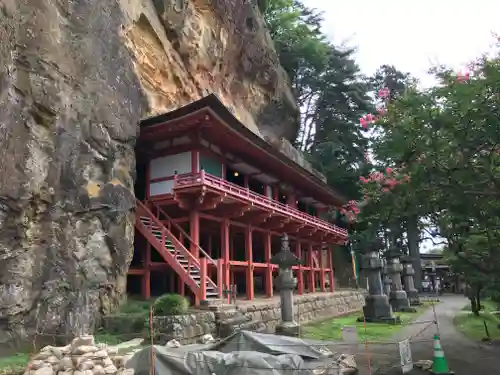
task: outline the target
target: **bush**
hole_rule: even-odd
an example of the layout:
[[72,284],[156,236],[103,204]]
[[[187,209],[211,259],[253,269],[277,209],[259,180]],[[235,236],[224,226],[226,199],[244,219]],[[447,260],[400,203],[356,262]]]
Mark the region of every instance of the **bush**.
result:
[[154,315],[159,316],[181,315],[187,313],[189,306],[187,299],[180,295],[176,294],[166,294],[161,296],[154,302],[153,307],[153,311]]

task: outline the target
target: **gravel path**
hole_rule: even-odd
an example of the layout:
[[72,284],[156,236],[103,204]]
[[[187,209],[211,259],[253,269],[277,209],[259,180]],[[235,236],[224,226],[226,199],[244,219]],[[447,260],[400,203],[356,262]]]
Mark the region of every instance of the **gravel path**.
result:
[[[450,295],[441,297],[441,301],[435,305],[436,314],[441,337],[441,342],[448,365],[458,375],[474,375],[478,374],[500,375],[500,349],[472,341],[456,330],[453,324],[453,317],[469,302],[464,296]],[[434,320],[433,308],[430,308],[417,318],[414,323],[405,327],[394,336],[391,341],[396,342],[411,336],[411,346],[413,361],[433,359],[433,336],[436,332],[436,325],[428,322]],[[399,365],[399,350],[397,344],[371,344],[369,348],[372,363],[371,374],[376,375],[393,375],[402,374]],[[356,359],[360,368],[360,375],[369,375],[368,362],[364,347],[357,347]],[[430,374],[417,370],[413,370],[410,374]]]

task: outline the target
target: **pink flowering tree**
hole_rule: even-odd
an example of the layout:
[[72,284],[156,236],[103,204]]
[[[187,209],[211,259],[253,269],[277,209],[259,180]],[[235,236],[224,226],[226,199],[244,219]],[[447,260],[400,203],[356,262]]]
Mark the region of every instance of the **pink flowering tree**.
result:
[[410,236],[416,237],[417,245],[421,234],[429,222],[433,228],[430,238],[440,237],[444,239],[455,264],[467,264],[464,268],[485,276],[482,280],[488,280],[488,285],[500,285],[500,253],[500,94],[500,58],[494,57],[483,57],[459,71],[438,68],[433,71],[438,84],[430,89],[422,90],[410,84],[403,94],[389,101],[385,114],[369,125],[373,131],[371,156],[378,168],[371,173],[360,178],[365,197],[364,203],[356,205],[360,210],[357,218],[359,222],[377,223],[384,228],[400,228],[404,238],[410,243]]

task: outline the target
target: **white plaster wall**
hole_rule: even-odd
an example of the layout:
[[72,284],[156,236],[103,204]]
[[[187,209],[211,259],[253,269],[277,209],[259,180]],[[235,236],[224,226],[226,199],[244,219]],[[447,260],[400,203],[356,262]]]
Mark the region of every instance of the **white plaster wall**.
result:
[[[170,177],[176,174],[191,173],[191,160],[192,156],[190,151],[174,155],[170,155],[150,160],[150,179],[155,179],[165,177]],[[174,184],[174,180],[168,180],[166,181],[155,182],[150,184],[149,192],[149,196],[154,196],[171,193]]]
[[174,155],[170,155],[150,160],[150,179],[173,176],[177,170],[177,174],[191,173],[191,151]]
[[149,194],[150,196],[154,196],[171,193],[173,188],[174,182],[173,180],[166,180],[168,181],[155,182],[150,184],[150,190]]

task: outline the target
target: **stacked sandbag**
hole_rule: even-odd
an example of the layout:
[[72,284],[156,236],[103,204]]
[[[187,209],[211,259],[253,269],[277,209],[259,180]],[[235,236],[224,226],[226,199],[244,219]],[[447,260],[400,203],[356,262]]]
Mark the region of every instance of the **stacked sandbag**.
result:
[[36,355],[30,361],[24,375],[134,375],[133,369],[125,369],[124,357],[119,355],[115,349],[108,347],[104,344],[96,344],[93,336],[82,336],[76,338],[68,345],[61,347],[46,346]]

